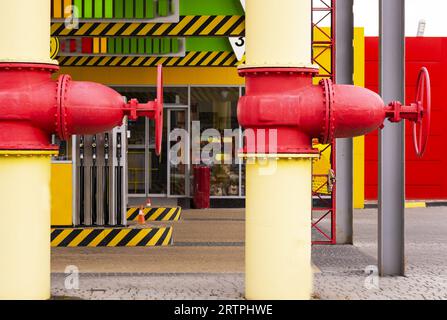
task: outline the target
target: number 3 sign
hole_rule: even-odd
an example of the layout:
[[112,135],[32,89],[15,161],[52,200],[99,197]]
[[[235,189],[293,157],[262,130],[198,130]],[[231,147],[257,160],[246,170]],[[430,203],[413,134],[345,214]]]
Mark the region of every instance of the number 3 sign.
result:
[[[229,40],[234,52],[236,56],[238,61],[241,61],[245,53],[245,37],[230,37]],[[243,8],[245,12],[245,0],[240,0]]]

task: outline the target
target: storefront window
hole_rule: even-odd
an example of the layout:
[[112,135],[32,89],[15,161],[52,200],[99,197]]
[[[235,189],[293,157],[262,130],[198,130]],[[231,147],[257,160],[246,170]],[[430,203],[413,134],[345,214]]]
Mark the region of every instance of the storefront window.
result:
[[[167,112],[165,108],[164,117],[164,121],[162,151],[160,158],[155,153],[155,131],[154,122],[144,118],[140,118],[135,121],[128,121],[128,128],[130,132],[130,136],[128,142],[128,176],[129,194],[136,195],[144,195],[167,194],[168,175],[167,156]],[[114,87],[114,89],[124,96],[127,100],[136,99],[141,103],[146,103],[149,101],[156,99],[156,87]],[[164,87],[164,108],[174,106],[188,106],[188,87]]]
[[128,149],[128,192],[131,194],[145,194],[145,153],[144,149]]
[[[141,118],[136,121],[129,121],[128,126],[130,133],[128,144],[128,164],[129,172],[128,176],[129,194],[137,196],[162,195],[181,196],[193,195],[193,173],[190,169],[196,164],[191,153],[192,140],[187,147],[188,157],[193,163],[168,164],[168,130],[186,130],[191,134],[192,121],[200,125],[200,135],[197,142],[204,154],[208,144],[219,145],[218,152],[211,152],[207,162],[201,162],[208,164],[211,168],[211,197],[239,197],[245,195],[245,165],[240,163],[237,153],[241,140],[237,118],[237,105],[241,89],[240,87],[189,87],[169,87],[164,89],[164,123],[162,153],[160,157],[155,156],[155,130],[153,121]],[[143,103],[156,98],[156,89],[152,87],[113,87],[128,99],[136,98]],[[178,141],[172,141],[169,146],[175,145]]]
[[[229,135],[233,129],[239,129],[237,118],[237,104],[239,97],[239,87],[191,87],[191,117],[193,121],[199,121],[201,137],[200,142],[201,150],[213,143],[220,146],[220,152],[216,154],[208,161],[211,166],[211,196],[220,197],[239,196],[239,167],[236,150],[239,141],[239,137],[236,130],[236,135]],[[203,158],[201,162],[205,162]],[[230,150],[230,152],[224,152]]]

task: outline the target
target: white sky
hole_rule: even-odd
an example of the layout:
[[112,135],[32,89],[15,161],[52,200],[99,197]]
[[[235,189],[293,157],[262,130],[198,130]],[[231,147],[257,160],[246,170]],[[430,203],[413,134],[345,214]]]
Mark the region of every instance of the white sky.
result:
[[[447,36],[447,22],[445,14],[447,11],[447,0],[406,0],[406,36],[416,36],[417,32],[418,24],[421,19],[425,19],[426,23],[425,33],[424,36]],[[354,0],[354,12],[355,26],[364,27],[366,36],[378,36],[378,22],[379,18],[378,13],[378,0]]]

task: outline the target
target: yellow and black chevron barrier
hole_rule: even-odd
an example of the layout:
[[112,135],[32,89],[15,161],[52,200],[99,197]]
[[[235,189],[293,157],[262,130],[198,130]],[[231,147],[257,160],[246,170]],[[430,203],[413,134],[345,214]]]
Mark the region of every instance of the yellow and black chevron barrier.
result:
[[105,22],[80,22],[78,29],[66,29],[64,22],[53,22],[51,25],[51,32],[52,36],[226,36],[243,36],[245,33],[245,16],[234,16],[215,15],[211,16],[181,16],[178,23],[147,23],[141,22],[127,23]]
[[166,67],[234,67],[244,62],[244,60],[238,62],[234,53],[229,51],[192,51],[186,53],[184,57],[177,57],[123,56],[62,56],[58,58],[59,64],[63,66],[81,66],[86,67],[90,66],[94,67],[103,66],[140,67],[152,67],[161,64]]
[[123,228],[55,228],[51,230],[51,246],[54,247],[134,247],[165,246],[173,244],[172,227],[161,227],[159,228],[145,228],[141,229]]
[[[179,221],[181,214],[181,207],[166,208],[164,207],[152,207],[150,208],[143,208],[143,212],[145,216],[145,220],[152,221]],[[127,214],[127,221],[136,221],[139,213],[139,208],[134,207],[128,209]]]

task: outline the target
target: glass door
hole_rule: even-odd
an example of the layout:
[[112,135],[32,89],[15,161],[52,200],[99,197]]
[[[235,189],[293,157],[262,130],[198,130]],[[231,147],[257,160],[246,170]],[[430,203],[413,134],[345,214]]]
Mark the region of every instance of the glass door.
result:
[[168,118],[168,111],[165,106],[163,117],[163,124],[162,147],[160,156],[157,156],[155,150],[155,121],[147,119],[149,131],[149,136],[147,150],[147,170],[148,176],[147,181],[148,185],[147,188],[149,196],[166,196],[168,192],[167,175],[168,166],[167,155],[167,145],[166,141],[168,136],[167,132],[168,124],[167,120]]
[[168,118],[168,132],[169,132],[167,144],[168,148],[168,196],[176,197],[181,196],[187,196],[189,193],[189,150],[189,123],[187,106],[181,108],[177,107],[167,110]]

